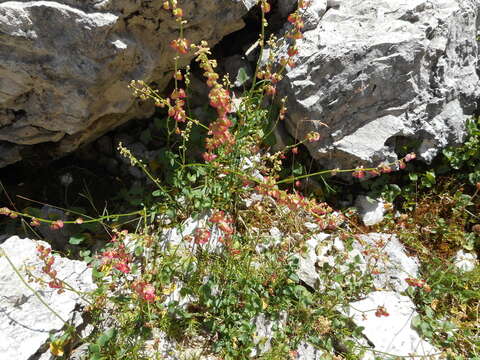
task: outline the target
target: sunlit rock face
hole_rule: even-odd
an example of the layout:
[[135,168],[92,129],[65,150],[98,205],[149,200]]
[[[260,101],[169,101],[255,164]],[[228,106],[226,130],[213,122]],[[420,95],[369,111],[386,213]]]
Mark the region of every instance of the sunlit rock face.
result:
[[[135,100],[127,86],[132,79],[141,79],[147,82],[155,81],[157,89],[163,90],[172,77],[173,57],[169,42],[179,36],[178,25],[169,12],[162,10],[162,1],[106,0],[60,0],[56,1],[4,1],[0,3],[0,168],[33,155],[56,156],[72,151],[82,144],[93,140],[102,134],[134,117],[144,117],[152,114],[152,106]],[[226,35],[243,27],[242,17],[254,4],[254,0],[195,0],[182,3],[187,24],[184,35],[194,43],[205,39],[211,47]],[[186,66],[192,58],[192,53],[180,57],[180,66]]]
[[321,135],[321,141],[306,144],[312,156],[325,166],[347,168],[361,164],[376,165],[382,161],[395,161],[399,148],[403,146],[419,153],[420,157],[429,162],[445,146],[462,142],[464,135],[465,121],[476,112],[479,92],[477,31],[478,5],[474,0],[441,0],[437,1],[415,0],[401,1],[343,0],[326,10],[321,18],[316,11],[306,22],[308,26],[303,39],[298,42],[299,53],[296,67],[288,71],[280,93],[288,96],[289,117],[286,125],[290,133],[297,138],[304,138],[309,131],[318,131]]
[[[46,351],[50,334],[58,334],[64,327],[66,322],[80,330],[84,324],[80,309],[87,305],[78,292],[69,291],[60,292],[55,288],[50,288],[47,284],[51,279],[41,270],[45,263],[38,256],[37,246],[51,247],[45,242],[12,236],[0,245],[0,288],[2,296],[0,298],[0,335],[2,339],[0,343],[0,353],[3,359],[33,360],[39,358],[35,355]],[[57,273],[57,278],[67,283],[79,292],[86,292],[93,291],[96,287],[92,278],[92,270],[82,261],[72,260],[55,255],[52,267]],[[42,280],[34,282],[27,281],[34,278]],[[23,277],[24,283],[19,276]]]

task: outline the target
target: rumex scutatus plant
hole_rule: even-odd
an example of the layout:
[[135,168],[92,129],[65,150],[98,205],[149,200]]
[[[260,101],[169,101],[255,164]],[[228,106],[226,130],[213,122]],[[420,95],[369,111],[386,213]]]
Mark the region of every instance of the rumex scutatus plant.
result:
[[[169,95],[164,95],[141,80],[132,81],[130,85],[135,95],[145,101],[151,101],[164,112],[168,136],[175,140],[165,163],[172,175],[167,184],[141,160],[120,144],[119,151],[136,166],[143,170],[154,189],[152,193],[154,201],[129,214],[105,215],[97,219],[85,216],[70,220],[49,220],[6,208],[0,209],[0,214],[29,220],[32,227],[48,222],[53,231],[61,229],[67,224],[79,226],[102,221],[112,235],[106,247],[90,259],[98,287],[86,311],[95,322],[95,331],[80,340],[89,344],[89,359],[140,359],[161,358],[162,341],[167,337],[182,347],[198,347],[200,339],[202,351],[226,359],[243,359],[255,355],[267,359],[295,359],[297,344],[306,339],[325,352],[325,358],[340,359],[338,342],[345,343],[352,359],[360,356],[352,339],[358,332],[336,309],[339,304],[355,298],[372,287],[368,275],[361,277],[353,264],[348,274],[333,267],[325,268],[323,281],[330,287],[323,293],[311,291],[296,275],[298,260],[312,231],[304,226],[307,221],[316,224],[316,231],[340,231],[347,241],[349,236],[340,226],[346,219],[326,203],[302,194],[298,189],[301,180],[313,175],[349,172],[355,177],[375,176],[404,168],[416,155],[411,153],[395,163],[366,168],[325,170],[314,174],[297,174],[281,179],[279,175],[285,159],[298,154],[301,144],[321,140],[318,133],[312,132],[304,139],[272,154],[264,143],[276,122],[283,121],[287,113],[285,99],[278,98],[277,85],[286,70],[294,67],[303,25],[302,15],[310,2],[300,0],[296,11],[287,18],[290,25],[284,39],[264,38],[271,5],[267,0],[259,1],[261,24],[258,42],[260,57],[266,46],[271,49],[267,62],[258,62],[251,87],[235,95],[226,76],[222,78],[216,71],[217,65],[206,42],[190,44],[183,10],[176,0],[163,1],[163,8],[171,13],[178,23],[179,34],[171,43],[175,66],[172,72],[173,89]],[[208,123],[194,117],[188,112],[189,70],[178,69],[179,56],[193,55],[203,73],[214,117]],[[39,248],[39,256],[45,263],[45,272],[51,279],[47,286],[64,291],[69,289],[55,276],[49,250]],[[275,322],[271,339],[261,338],[255,322],[263,315]],[[138,217],[136,232],[131,232],[113,225],[111,220],[132,216]],[[192,156],[188,151],[195,131],[204,137],[201,157]],[[64,347],[73,338],[64,336],[52,341],[55,354],[60,356]],[[272,227],[278,228],[284,236],[274,241],[268,234]],[[287,54],[278,54],[277,40],[287,42]],[[263,354],[254,350],[266,342],[270,344]],[[388,317],[388,309],[378,308],[378,316]],[[339,265],[343,259],[340,253],[336,260]],[[333,280],[340,284],[334,288]]]

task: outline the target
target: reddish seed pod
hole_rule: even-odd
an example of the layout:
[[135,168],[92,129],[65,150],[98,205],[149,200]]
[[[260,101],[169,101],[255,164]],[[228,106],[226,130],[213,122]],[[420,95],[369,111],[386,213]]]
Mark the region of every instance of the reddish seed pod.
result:
[[288,57],[292,57],[298,54],[298,49],[292,46],[288,48],[287,53],[290,56]]
[[480,234],[480,224],[474,224],[476,225],[472,226],[472,231],[476,233],[476,234]]
[[183,17],[183,10],[180,8],[175,8],[172,12],[172,13],[175,17],[179,18]]
[[198,228],[195,230],[195,234],[194,239],[195,243],[201,245],[205,244],[209,241],[211,234],[209,230],[204,228]]
[[408,162],[415,159],[416,158],[416,154],[412,152],[412,153],[407,154],[404,159],[406,163],[407,162]]
[[180,70],[177,70],[174,74],[174,79],[178,80],[182,80],[183,78],[182,74]]
[[304,0],[299,0],[298,3],[298,8],[303,9],[308,8],[306,7],[310,6],[310,1]]
[[263,13],[267,13],[270,12],[271,8],[270,4],[266,1],[262,1],[261,6],[261,8]]
[[7,207],[3,207],[1,208],[0,209],[0,215],[5,215],[9,216],[10,215],[12,211],[8,208]]
[[375,314],[377,317],[381,317],[383,316],[388,317],[390,315],[386,310],[384,306],[378,306],[376,311]]

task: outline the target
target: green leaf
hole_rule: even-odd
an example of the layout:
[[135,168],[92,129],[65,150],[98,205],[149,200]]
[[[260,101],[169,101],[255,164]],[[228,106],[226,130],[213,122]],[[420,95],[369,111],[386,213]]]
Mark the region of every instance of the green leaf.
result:
[[161,196],[163,193],[161,190],[156,190],[152,192],[152,196],[157,197]]
[[143,246],[138,246],[136,247],[134,252],[136,256],[141,256],[143,254],[144,250]]
[[424,176],[424,178],[423,185],[429,188],[433,185],[435,184],[436,180],[435,172],[433,170],[431,171],[427,171]]
[[100,347],[104,347],[116,334],[116,329],[112,328],[107,330],[102,334],[100,335],[96,342],[96,344],[100,346]]
[[103,335],[100,335],[96,342],[97,345],[101,347],[103,347],[108,343],[109,339],[105,334],[101,334]]
[[100,346],[97,344],[90,344],[88,348],[90,352],[90,353],[95,354],[99,354],[101,350]]
[[414,173],[409,173],[409,179],[412,181],[417,181],[418,179],[418,174]]
[[80,256],[84,258],[85,257],[89,256],[91,253],[91,251],[89,250],[81,250],[80,252]]
[[290,274],[289,279],[296,283],[298,283],[300,281],[299,277],[295,274]]
[[175,218],[176,214],[175,210],[173,209],[167,209],[165,213],[167,217],[169,217],[171,219]]
[[192,173],[187,173],[187,178],[191,183],[192,181],[192,183],[196,181],[197,178],[196,174]]
[[305,172],[305,170],[302,164],[298,163],[295,163],[292,172],[293,175],[303,175]]
[[237,86],[243,86],[250,78],[250,77],[247,72],[245,67],[241,67],[238,72],[236,77],[235,84]]
[[420,329],[420,325],[422,322],[422,321],[419,315],[412,317],[411,326],[415,329]]
[[73,245],[78,245],[82,243],[86,238],[86,236],[82,234],[78,234],[69,238],[69,243]]
[[98,269],[93,268],[92,272],[92,276],[96,279],[102,279],[105,275],[105,273],[97,270]]

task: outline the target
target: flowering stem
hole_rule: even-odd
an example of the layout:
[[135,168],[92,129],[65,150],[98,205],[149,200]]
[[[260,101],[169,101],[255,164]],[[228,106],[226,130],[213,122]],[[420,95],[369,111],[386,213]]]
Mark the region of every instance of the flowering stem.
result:
[[425,358],[430,359],[443,354],[444,353],[438,353],[423,355],[412,354],[408,355],[397,355],[373,349],[369,347],[361,345],[355,345],[355,347],[365,350],[373,352],[373,353],[387,355],[394,358],[404,359],[421,358]]
[[[113,218],[122,217],[126,217],[139,214],[143,214],[144,210],[139,210],[132,212],[123,214],[119,214],[105,215],[97,218],[93,218],[88,220],[83,220],[82,224],[89,223],[99,222]],[[42,222],[46,223],[50,223],[50,224],[55,222],[57,221],[53,220],[38,218],[32,215],[15,211],[11,212],[14,213],[20,216],[32,219],[36,219]],[[75,221],[63,221],[64,224],[78,224],[75,219]]]
[[253,91],[255,87],[256,83],[257,75],[260,67],[260,63],[263,55],[264,44],[265,30],[265,21],[266,21],[264,12],[262,9],[261,11],[262,16],[261,21],[261,34],[259,40],[260,51],[257,63],[256,62],[256,67],[252,82],[251,91]]
[[[309,174],[307,174],[299,176],[287,178],[276,182],[276,184],[289,183],[302,179],[318,175],[326,174],[334,172],[337,173],[352,172],[360,170],[358,169],[345,169],[341,170],[341,169],[334,170],[328,169],[330,170],[325,170]],[[376,168],[363,168],[361,169],[365,171],[373,170]]]
[[[92,305],[94,304],[83,296],[85,294],[89,294],[86,292],[81,292],[77,290],[64,280],[60,280],[63,285],[66,285],[62,288],[64,289],[73,292],[79,296],[79,297],[90,305]],[[48,282],[43,279],[33,275],[32,273],[28,271],[28,274],[37,281],[38,281],[44,284],[48,284]]]
[[68,327],[71,325],[67,323],[56,311],[52,309],[40,295],[28,284],[20,273],[7,254],[5,250],[2,250],[2,253],[5,257],[14,271],[20,279],[29,290],[33,292],[33,293],[42,304],[58,318]]

